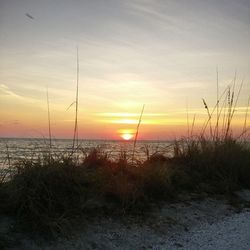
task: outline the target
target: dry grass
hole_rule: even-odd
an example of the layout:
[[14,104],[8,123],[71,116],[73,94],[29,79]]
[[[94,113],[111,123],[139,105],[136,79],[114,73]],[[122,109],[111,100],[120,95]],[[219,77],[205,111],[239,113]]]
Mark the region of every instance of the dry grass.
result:
[[98,216],[105,214],[112,214],[141,213],[150,208],[151,204],[174,199],[178,197],[178,193],[190,191],[216,193],[230,193],[237,189],[244,187],[250,187],[250,149],[234,140],[213,141],[201,140],[176,142],[174,157],[168,158],[160,154],[155,154],[142,163],[131,164],[127,159],[126,152],[122,152],[118,160],[113,160],[98,149],[95,149],[85,156],[82,162],[75,162],[71,157],[65,158],[44,157],[37,161],[25,161],[17,163],[16,172],[10,181],[4,183],[0,186],[1,210],[17,217],[21,225],[30,230],[48,233],[63,232],[78,218],[86,218],[91,215]]
[[[232,136],[232,120],[236,111],[236,107],[242,84],[235,95],[235,79],[233,85],[227,88],[218,99],[214,108],[210,110],[204,98],[203,103],[208,115],[200,135],[193,137],[195,115],[193,119],[190,138],[176,141],[173,147],[173,157],[167,157],[159,153],[150,155],[147,148],[147,159],[143,162],[134,160],[129,161],[126,152],[122,152],[116,161],[97,148],[75,160],[72,153],[67,158],[63,155],[59,157],[54,157],[50,154],[42,157],[37,161],[30,160],[17,162],[14,175],[6,182],[0,184],[1,211],[16,216],[20,224],[24,227],[38,232],[49,233],[63,232],[77,219],[92,216],[133,213],[140,214],[149,209],[152,204],[174,199],[182,192],[193,191],[200,192],[229,194],[240,188],[250,187],[250,150],[248,140],[238,140]],[[75,149],[77,125],[77,109],[73,145],[73,150]],[[243,130],[245,136],[247,129],[246,125],[248,108],[247,108]],[[137,129],[138,134],[141,117]],[[216,110],[215,123],[213,120]]]

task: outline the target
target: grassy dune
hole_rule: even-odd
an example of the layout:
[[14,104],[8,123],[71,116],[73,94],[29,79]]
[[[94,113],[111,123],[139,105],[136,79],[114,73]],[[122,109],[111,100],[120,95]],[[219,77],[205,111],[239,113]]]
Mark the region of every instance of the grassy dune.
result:
[[[214,107],[211,111],[203,98],[203,102],[209,118],[206,120],[199,136],[194,137],[191,132],[186,139],[176,141],[173,147],[173,155],[169,157],[156,153],[148,156],[144,162],[128,159],[126,152],[122,152],[116,161],[99,149],[95,149],[76,160],[72,154],[57,156],[47,154],[35,161],[30,160],[16,162],[15,170],[8,180],[0,182],[0,212],[15,216],[21,226],[31,231],[49,233],[63,232],[75,221],[93,216],[118,215],[130,213],[137,214],[142,214],[151,208],[153,204],[159,204],[164,201],[177,199],[180,193],[191,192],[214,194],[232,194],[235,190],[243,188],[250,188],[250,151],[247,133],[247,110],[242,132],[239,138],[233,138],[231,124],[235,110],[240,90],[235,94],[235,83],[232,88],[228,88],[218,100]],[[192,126],[189,131],[193,131],[194,120]],[[72,151],[76,148],[74,144]]]
[[97,149],[93,149],[81,162],[74,161],[72,157],[59,157],[45,156],[37,161],[17,162],[16,167],[16,172],[8,182],[2,183],[0,187],[1,203],[1,211],[16,216],[21,225],[28,229],[46,233],[51,232],[62,232],[77,219],[90,216],[133,213],[142,214],[154,204],[177,198],[179,193],[190,191],[197,192],[204,192],[214,194],[229,194],[240,188],[250,187],[250,150],[247,146],[232,139],[220,141],[201,140],[176,142],[173,157],[168,158],[159,154],[152,155],[145,162],[128,162],[125,152],[116,160],[112,160],[105,154]]

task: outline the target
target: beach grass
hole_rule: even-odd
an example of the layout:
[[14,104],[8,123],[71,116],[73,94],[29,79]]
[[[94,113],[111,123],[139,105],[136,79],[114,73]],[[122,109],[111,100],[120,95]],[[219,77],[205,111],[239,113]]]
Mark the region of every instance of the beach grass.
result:
[[[21,160],[15,163],[13,173],[9,176],[7,181],[0,181],[0,212],[16,217],[19,225],[29,231],[42,233],[46,235],[52,235],[62,233],[80,219],[84,220],[93,216],[108,216],[132,214],[142,214],[151,209],[152,205],[177,199],[180,194],[190,192],[213,194],[231,194],[238,189],[250,188],[250,160],[249,131],[246,126],[248,107],[246,113],[242,133],[237,137],[233,136],[232,120],[234,116],[239,95],[242,85],[235,95],[235,80],[232,86],[227,88],[220,97],[217,92],[217,103],[211,110],[203,98],[203,104],[208,116],[199,135],[193,136],[195,120],[195,115],[192,124],[188,130],[188,137],[176,141],[172,146],[173,155],[169,156],[156,152],[150,155],[146,147],[147,158],[143,161],[136,160],[134,156],[136,139],[135,138],[132,160],[127,152],[122,150],[118,158],[114,159],[99,148],[94,148],[89,152],[82,151],[82,155],[74,156],[74,152],[69,154],[53,155],[51,151],[35,160]],[[74,133],[73,150],[75,150],[76,133]],[[137,129],[138,133],[141,117]]]
[[241,188],[250,188],[250,150],[248,146],[235,140],[231,139],[220,141],[210,141],[201,139],[176,142],[173,157],[167,157],[161,154],[154,154],[143,162],[129,161],[125,152],[121,153],[118,159],[112,159],[99,149],[94,149],[85,156],[82,161],[76,161],[71,157],[59,157],[45,156],[36,161],[29,160],[15,163],[16,171],[9,181],[2,183],[0,187],[1,205],[1,211],[15,216],[21,225],[28,230],[51,234],[64,232],[65,228],[69,228],[75,220],[91,216],[112,215],[141,214],[150,209],[151,205],[176,199],[180,193],[192,191],[200,193],[205,192],[209,194],[229,194]]

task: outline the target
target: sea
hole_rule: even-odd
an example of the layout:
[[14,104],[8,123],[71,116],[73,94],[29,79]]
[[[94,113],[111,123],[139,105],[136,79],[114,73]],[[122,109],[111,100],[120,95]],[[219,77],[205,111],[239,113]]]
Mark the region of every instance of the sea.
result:
[[[72,139],[52,139],[50,148],[50,142],[48,139],[38,138],[0,138],[0,168],[3,169],[13,166],[17,161],[28,159],[36,160],[41,156],[50,153],[55,156],[66,155],[71,153],[73,143]],[[136,141],[135,151],[134,149],[134,142],[132,141],[104,140],[78,140],[77,147],[74,151],[75,156],[83,157],[96,147],[102,152],[109,155],[111,159],[117,158],[125,152],[129,161],[131,159],[134,152],[134,158],[141,161],[146,159],[149,156],[156,153],[160,153],[166,155],[171,155],[173,150],[173,142],[169,141]]]

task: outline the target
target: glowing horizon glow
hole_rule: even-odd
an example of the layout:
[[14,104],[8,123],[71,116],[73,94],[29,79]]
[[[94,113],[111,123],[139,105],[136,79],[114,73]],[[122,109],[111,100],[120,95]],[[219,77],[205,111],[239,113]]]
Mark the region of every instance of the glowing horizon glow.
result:
[[135,133],[135,129],[131,129],[125,128],[127,129],[120,129],[117,131],[120,137],[127,141],[132,139],[133,138]]
[[133,138],[133,134],[125,133],[123,134],[121,134],[121,136],[124,140],[128,141],[132,139]]

